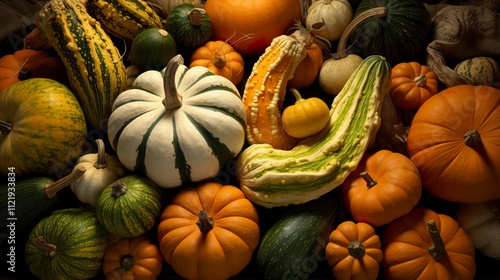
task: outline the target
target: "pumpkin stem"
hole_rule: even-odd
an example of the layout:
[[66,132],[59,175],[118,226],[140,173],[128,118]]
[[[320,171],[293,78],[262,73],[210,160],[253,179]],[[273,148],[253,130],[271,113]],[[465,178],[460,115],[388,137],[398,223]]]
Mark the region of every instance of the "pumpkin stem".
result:
[[49,198],[53,198],[58,192],[59,191],[77,180],[86,172],[86,168],[83,166],[78,166],[78,168],[76,168],[68,175],[54,182],[45,185],[44,188],[45,195]]
[[377,182],[374,178],[370,176],[368,172],[364,171],[360,173],[360,175],[366,182],[368,187],[370,187],[370,188],[376,185],[377,183]]
[[121,269],[128,271],[132,270],[135,264],[135,259],[133,256],[127,255],[122,258],[120,264]]
[[206,13],[204,9],[195,7],[188,13],[188,18],[190,22],[191,25],[198,26],[201,24],[202,18],[205,13]]
[[424,74],[419,76],[414,79],[415,84],[419,87],[425,87],[426,85],[427,80],[427,76]]
[[464,142],[467,146],[471,147],[475,147],[480,145],[482,142],[479,132],[475,129],[468,131],[464,134],[463,139],[464,137]]
[[427,222],[427,229],[433,242],[433,243],[428,249],[429,252],[433,259],[437,260],[442,257],[447,256],[447,252],[446,251],[444,242],[438,231],[435,223],[434,220],[431,220]]
[[387,12],[387,7],[376,7],[367,10],[361,13],[354,18],[346,28],[342,34],[341,38],[339,40],[337,47],[337,52],[331,56],[336,57],[343,58],[347,56],[346,52],[346,48],[347,42],[353,31],[364,21],[372,17],[382,17],[386,16]]
[[219,54],[214,54],[213,58],[212,59],[213,64],[218,68],[223,68],[226,64],[226,60]]
[[0,134],[2,135],[6,135],[10,133],[11,130],[12,132],[12,124],[4,121],[0,120]]
[[358,259],[362,258],[365,254],[365,249],[361,242],[358,241],[354,241],[350,243],[347,248],[350,255],[355,258]]
[[165,70],[164,77],[164,85],[165,97],[163,103],[167,110],[170,110],[182,107],[182,97],[178,94],[176,85],[175,81],[175,77],[178,67],[184,63],[184,60],[180,54],[178,54],[171,59],[168,63]]
[[112,190],[112,196],[116,198],[117,198],[125,194],[127,190],[127,185],[121,181],[119,180],[118,180],[111,184]]
[[290,87],[289,89],[295,97],[296,99],[296,103],[299,102],[303,101],[304,100],[301,95],[299,91],[297,89]]
[[104,143],[102,139],[96,139],[97,147],[97,161],[95,162],[93,166],[97,169],[102,169],[107,167],[108,165],[105,159],[106,157],[105,147]]
[[18,78],[21,81],[31,78],[32,74],[29,70],[29,69],[24,66],[23,66],[19,69]]
[[50,257],[53,258],[56,254],[57,248],[56,246],[52,244],[48,244],[45,240],[43,236],[40,236],[34,239],[34,245],[39,248],[45,250],[45,255]]
[[200,231],[205,232],[210,230],[213,229],[214,225],[214,221],[212,217],[208,216],[206,212],[204,210],[200,210],[199,213],[199,219],[196,223],[198,226],[200,230]]

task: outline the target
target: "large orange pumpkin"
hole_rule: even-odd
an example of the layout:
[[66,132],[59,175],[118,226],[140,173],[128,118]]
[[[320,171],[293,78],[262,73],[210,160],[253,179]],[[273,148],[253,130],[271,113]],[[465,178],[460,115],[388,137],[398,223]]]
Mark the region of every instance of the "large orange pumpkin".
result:
[[382,226],[410,212],[419,201],[422,191],[422,185],[418,170],[414,164],[404,155],[387,150],[380,150],[373,154],[366,153],[362,160],[355,171],[351,173],[342,186],[346,207],[357,222],[364,222],[374,226]]
[[281,0],[277,1],[263,0],[250,0],[246,1],[230,0],[207,0],[204,7],[211,20],[213,28],[213,40],[227,41],[236,47],[237,51],[244,56],[258,56],[262,54],[267,46],[269,46],[273,38],[286,33],[289,28],[293,26],[296,20],[301,18],[301,6],[299,0]]
[[439,214],[429,209],[423,208],[416,208],[408,214],[392,222],[385,227],[382,233],[382,246],[384,257],[381,263],[385,278],[389,280],[424,279],[446,279],[469,280],[473,279],[476,271],[475,250],[472,242],[466,233],[453,218],[443,214]]
[[164,258],[180,276],[186,279],[206,279],[211,280],[226,279],[237,274],[250,263],[252,255],[260,240],[259,218],[256,209],[239,188],[229,185],[224,185],[214,182],[208,182],[199,185],[195,188],[185,189],[178,193],[165,209],[161,216],[158,228],[158,235],[161,251]]
[[67,87],[69,84],[66,69],[58,55],[46,50],[21,49],[11,54],[6,55],[0,58],[0,91],[12,84],[30,78],[49,78],[65,84]]
[[500,89],[484,86],[458,85],[444,90],[428,99],[416,113],[411,124],[408,136],[407,145],[408,155],[419,170],[424,188],[437,197],[451,202],[477,203],[500,198],[500,124]]

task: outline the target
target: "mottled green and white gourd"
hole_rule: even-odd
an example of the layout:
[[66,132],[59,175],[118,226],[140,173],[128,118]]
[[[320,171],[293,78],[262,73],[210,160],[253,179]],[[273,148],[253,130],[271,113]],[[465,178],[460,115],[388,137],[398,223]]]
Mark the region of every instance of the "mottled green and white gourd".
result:
[[294,204],[301,204],[317,198],[339,186],[345,179],[357,166],[367,148],[373,143],[376,134],[380,125],[380,119],[379,115],[383,98],[389,92],[391,68],[383,56],[373,55],[364,59],[352,75],[342,90],[333,101],[330,112],[330,121],[323,131],[316,135],[305,139],[291,150],[274,149],[270,144],[254,144],[242,151],[237,160],[237,172],[241,188],[250,200],[256,204],[269,208]]

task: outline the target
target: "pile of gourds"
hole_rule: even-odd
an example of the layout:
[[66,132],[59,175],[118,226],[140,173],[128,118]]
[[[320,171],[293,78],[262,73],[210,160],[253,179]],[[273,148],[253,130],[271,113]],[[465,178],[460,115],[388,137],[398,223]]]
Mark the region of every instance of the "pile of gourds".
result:
[[[225,279],[249,273],[260,279],[306,279],[314,276],[339,279],[470,279],[490,273],[478,271],[480,260],[500,265],[500,67],[497,58],[477,55],[464,60],[448,59],[449,66],[469,84],[446,87],[425,61],[426,45],[433,34],[432,18],[423,1],[369,0],[264,1],[199,0],[51,0],[35,15],[34,28],[24,49],[0,58],[0,191],[3,222],[12,214],[16,216],[15,260],[28,276],[46,279],[157,279],[176,277],[187,279]],[[11,228],[2,228],[1,245],[11,250]]]

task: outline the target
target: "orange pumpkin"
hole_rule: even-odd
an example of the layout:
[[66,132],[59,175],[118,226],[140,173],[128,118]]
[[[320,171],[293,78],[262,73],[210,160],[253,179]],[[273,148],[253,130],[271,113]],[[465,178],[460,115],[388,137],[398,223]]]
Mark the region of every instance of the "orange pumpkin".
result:
[[417,62],[402,62],[393,67],[391,74],[391,87],[389,93],[394,105],[402,109],[411,110],[417,110],[425,101],[438,92],[438,83],[437,78],[433,71],[429,69],[426,65],[422,65]]
[[121,239],[116,243],[107,248],[104,256],[103,267],[103,272],[107,280],[135,279],[138,280],[155,280],[161,272],[162,268],[163,259],[159,249],[147,236],[140,236],[132,238],[125,238]]
[[338,280],[362,279],[369,280],[374,280],[378,277],[380,265],[379,264],[382,260],[383,256],[380,239],[371,225],[362,222],[358,223],[351,221],[345,221],[338,225],[336,229],[330,234],[328,243],[325,250],[325,255],[328,263],[331,267],[334,278]]
[[388,224],[382,233],[382,246],[384,257],[381,264],[385,279],[447,279],[468,280],[473,279],[476,271],[475,250],[471,240],[466,233],[453,218],[443,214],[439,214],[429,209],[423,208],[416,208],[408,214]]
[[308,87],[312,85],[316,79],[322,66],[323,62],[323,50],[313,41],[311,40],[306,43],[306,57],[300,62],[295,71],[293,78],[288,81],[288,86],[298,89],[304,88]]
[[211,71],[216,74],[227,78],[235,85],[239,84],[243,78],[244,74],[244,59],[231,45],[223,41],[209,41],[202,46],[196,49],[191,55],[190,68],[196,66],[202,66],[206,67]]
[[162,213],[158,227],[158,235],[161,251],[165,259],[180,276],[186,279],[208,279],[213,280],[226,279],[239,273],[251,261],[252,255],[260,240],[259,218],[256,209],[239,188],[229,185],[224,185],[214,182],[207,182],[192,188],[183,190],[177,194]]
[[409,157],[417,167],[421,176],[423,186],[431,193],[441,199],[454,202],[479,203],[500,198],[500,125],[500,89],[484,86],[460,85],[448,88],[435,95],[425,102],[415,114],[410,127],[407,140],[407,149]]
[[260,0],[250,0],[246,1],[230,0],[207,0],[204,7],[211,20],[213,28],[212,40],[217,40],[226,41],[235,46],[238,52],[244,56],[260,56],[275,37],[285,34],[290,27],[293,26],[296,20],[301,18],[301,5],[299,0],[282,0],[278,1]]
[[418,170],[411,160],[402,154],[386,150],[380,150],[373,154],[365,154],[357,169],[351,173],[342,186],[344,195],[344,201],[347,208],[353,217],[357,222],[364,222],[374,226],[382,226],[410,212],[420,199],[422,192],[422,186],[420,176]]
[[49,78],[55,80],[64,84],[69,85],[66,69],[60,58],[55,54],[49,51],[43,50],[22,49],[14,52],[14,53],[6,55],[0,58],[0,91],[12,84],[28,78]]

